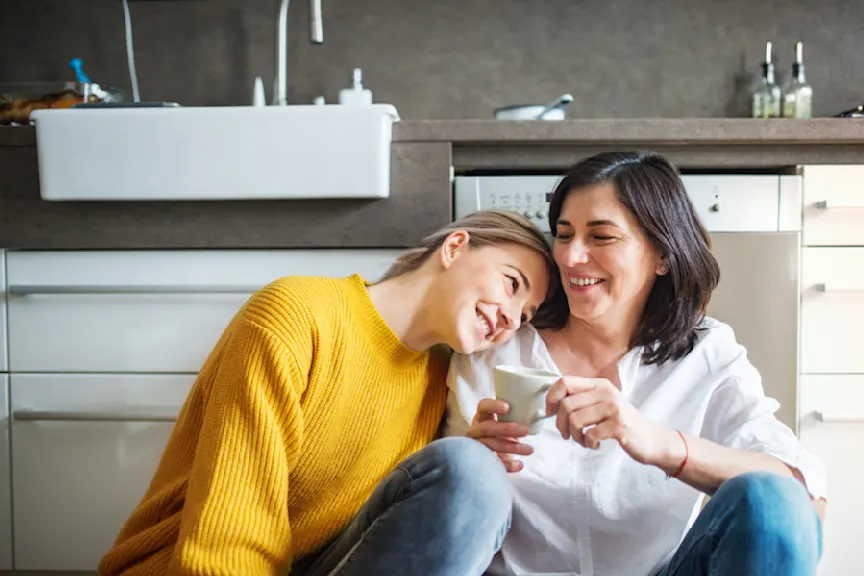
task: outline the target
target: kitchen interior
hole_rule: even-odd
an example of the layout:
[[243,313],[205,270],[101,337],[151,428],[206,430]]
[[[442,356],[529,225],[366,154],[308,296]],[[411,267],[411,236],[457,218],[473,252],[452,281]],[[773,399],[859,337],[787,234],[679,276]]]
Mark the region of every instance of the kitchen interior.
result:
[[666,154],[679,167],[721,264],[721,281],[708,312],[731,325],[763,377],[766,392],[782,403],[778,415],[827,466],[830,495],[819,576],[859,575],[856,529],[864,509],[856,484],[864,469],[855,447],[864,440],[864,358],[851,331],[864,322],[864,142],[860,10],[842,0],[679,0],[586,2],[582,0],[442,0],[435,2],[316,0],[30,0],[4,4],[0,26],[0,574],[91,574],[150,480],[176,415],[203,361],[231,316],[251,293],[278,276],[301,274],[342,276],[357,272],[374,280],[402,250],[456,217],[480,208],[516,209],[546,230],[547,195],[567,165],[602,150],[647,148]]

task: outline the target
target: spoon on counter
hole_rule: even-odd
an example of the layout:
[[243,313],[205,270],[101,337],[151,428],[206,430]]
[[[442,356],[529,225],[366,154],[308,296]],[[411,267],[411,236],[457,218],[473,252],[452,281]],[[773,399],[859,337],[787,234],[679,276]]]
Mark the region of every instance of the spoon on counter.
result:
[[551,111],[556,109],[561,108],[573,102],[573,98],[571,94],[567,93],[562,95],[555,100],[546,105],[538,114],[536,118],[541,120],[547,114]]

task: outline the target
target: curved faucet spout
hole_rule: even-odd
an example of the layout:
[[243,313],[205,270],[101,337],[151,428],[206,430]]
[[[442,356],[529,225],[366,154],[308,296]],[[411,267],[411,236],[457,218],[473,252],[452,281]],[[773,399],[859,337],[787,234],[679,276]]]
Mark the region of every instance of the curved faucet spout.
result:
[[309,0],[309,14],[310,18],[309,25],[310,42],[316,44],[323,44],[323,20],[321,0]]
[[[280,0],[277,15],[276,48],[273,104],[279,106],[287,105],[287,45],[288,11],[291,0]],[[309,0],[309,38],[311,44],[323,44],[323,21],[321,0]]]

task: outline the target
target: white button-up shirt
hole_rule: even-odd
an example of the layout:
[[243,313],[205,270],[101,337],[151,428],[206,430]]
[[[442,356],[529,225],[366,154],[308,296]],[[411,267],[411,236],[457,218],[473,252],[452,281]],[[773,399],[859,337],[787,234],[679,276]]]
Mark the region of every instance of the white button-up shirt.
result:
[[[512,527],[490,569],[490,574],[565,574],[585,576],[646,576],[655,573],[670,559],[701,509],[702,494],[680,481],[668,478],[660,469],[635,462],[612,440],[603,441],[597,450],[585,449],[572,440],[564,440],[550,418],[539,435],[525,437],[522,441],[534,447],[534,454],[522,458],[524,469],[510,475],[515,492]],[[779,404],[764,394],[760,376],[729,326],[710,318],[704,320],[694,351],[679,360],[648,366],[641,361],[642,348],[630,350],[618,364],[622,396],[653,422],[730,447],[773,455],[801,472],[812,497],[826,497],[826,480],[822,462],[803,448],[791,430],[773,416]],[[535,328],[526,325],[503,345],[474,355],[454,354],[448,377],[449,394],[446,435],[465,435],[480,399],[495,397],[494,366],[498,364],[522,365],[560,373]]]

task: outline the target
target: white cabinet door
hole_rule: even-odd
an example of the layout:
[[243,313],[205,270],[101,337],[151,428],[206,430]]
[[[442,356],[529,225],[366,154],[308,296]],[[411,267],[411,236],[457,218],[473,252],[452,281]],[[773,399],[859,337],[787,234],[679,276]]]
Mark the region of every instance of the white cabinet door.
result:
[[804,245],[845,246],[864,245],[864,166],[858,165],[820,165],[816,166],[805,166],[803,170],[804,190]]
[[0,250],[0,373],[8,371],[8,367],[7,352],[8,348],[7,344],[6,299],[6,292],[5,271],[6,267],[5,258],[5,251]]
[[847,374],[864,373],[864,356],[859,335],[860,328],[864,323],[864,248],[806,247],[802,253],[801,372],[812,374]]
[[825,465],[828,479],[828,504],[823,533],[823,558],[818,571],[819,576],[841,576],[861,574],[861,520],[864,516],[864,492],[860,483],[864,475],[864,462],[860,448],[864,442],[864,375],[804,375],[801,380],[800,405],[801,409],[800,438],[804,446],[821,458]]
[[8,408],[9,390],[8,375],[0,373],[0,570],[9,570],[13,569],[12,552],[12,522],[10,452],[9,415]]
[[393,262],[400,251],[386,250],[302,250],[275,252],[244,251],[90,252],[16,252],[8,253],[10,372],[99,372],[196,373],[232,317],[255,290],[282,276],[295,275],[348,276],[357,272],[368,280],[374,280]]
[[126,372],[149,373],[195,373],[199,370],[223,331],[252,292],[236,294],[109,294],[37,295],[13,299],[9,310],[11,372]]
[[123,523],[145,493],[173,427],[170,419],[178,413],[194,380],[194,376],[176,376],[88,374],[23,375],[11,374],[12,443],[12,472],[15,570],[95,570],[101,557],[113,544]]

